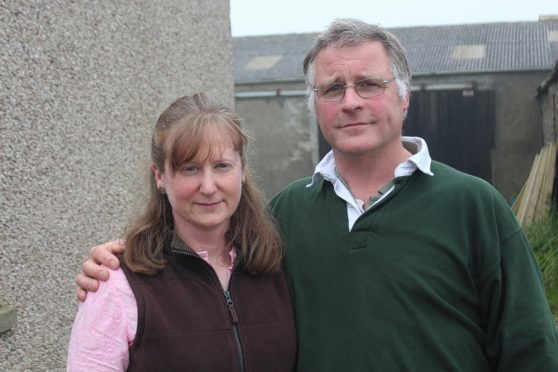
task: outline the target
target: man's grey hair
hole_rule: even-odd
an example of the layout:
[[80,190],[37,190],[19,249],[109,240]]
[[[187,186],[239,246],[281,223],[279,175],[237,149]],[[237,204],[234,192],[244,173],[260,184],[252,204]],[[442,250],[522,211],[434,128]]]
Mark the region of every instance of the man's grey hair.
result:
[[384,47],[392,62],[392,73],[398,88],[399,95],[402,99],[409,95],[411,90],[411,73],[408,61],[404,50],[398,39],[391,33],[379,25],[372,25],[356,19],[348,18],[334,20],[323,33],[316,38],[312,47],[304,58],[303,67],[307,89],[308,103],[308,107],[311,113],[315,115],[315,93],[313,90],[315,83],[315,60],[320,51],[328,47],[338,48],[358,45],[369,42],[376,41],[380,42]]

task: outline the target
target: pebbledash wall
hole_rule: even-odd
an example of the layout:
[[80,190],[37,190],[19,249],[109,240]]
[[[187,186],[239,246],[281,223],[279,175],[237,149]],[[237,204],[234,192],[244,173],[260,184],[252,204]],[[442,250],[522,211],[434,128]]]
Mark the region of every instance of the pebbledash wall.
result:
[[0,307],[6,306],[17,311],[17,323],[12,329],[0,334],[0,370],[64,370],[69,335],[77,307],[74,279],[90,247],[119,235],[142,194],[140,184],[149,165],[148,146],[152,128],[160,112],[177,97],[203,90],[230,105],[234,104],[229,9],[229,1],[135,0],[108,1],[64,0],[0,0],[0,160],[2,168],[0,182]]

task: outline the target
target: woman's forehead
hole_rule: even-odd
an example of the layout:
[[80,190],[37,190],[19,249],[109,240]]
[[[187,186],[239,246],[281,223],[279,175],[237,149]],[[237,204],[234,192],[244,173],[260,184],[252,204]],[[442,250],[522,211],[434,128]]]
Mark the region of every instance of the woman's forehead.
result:
[[193,158],[195,160],[218,159],[225,157],[229,157],[233,156],[238,153],[235,147],[231,138],[227,138],[219,139],[215,138],[211,138],[203,139],[196,153]]
[[205,148],[217,148],[223,151],[228,148],[235,150],[235,140],[233,134],[230,129],[224,126],[210,125],[205,127],[202,133],[199,144],[200,145],[200,149]]
[[235,145],[232,135],[228,129],[222,127],[218,128],[209,126],[205,128],[198,139],[197,143],[191,145],[195,145],[196,152],[192,155],[192,160],[198,161],[202,161],[214,159],[221,159],[225,157],[233,157],[237,154],[239,154],[238,150]]
[[237,157],[242,158],[240,144],[235,132],[225,123],[218,121],[193,122],[184,121],[170,130],[175,133],[170,135],[169,142],[170,146],[167,161],[171,162],[170,163],[173,170],[185,163],[211,161],[227,158],[233,159]]

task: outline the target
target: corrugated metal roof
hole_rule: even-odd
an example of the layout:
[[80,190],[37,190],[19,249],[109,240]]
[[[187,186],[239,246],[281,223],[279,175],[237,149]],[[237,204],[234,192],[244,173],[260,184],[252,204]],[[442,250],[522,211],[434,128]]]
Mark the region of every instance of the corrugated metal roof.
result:
[[[388,29],[397,36],[406,49],[414,76],[430,74],[439,74],[510,71],[551,70],[558,57],[558,19],[535,22],[517,22],[439,26],[425,26]],[[235,70],[235,83],[245,83],[291,81],[299,81],[303,79],[302,62],[317,33],[262,36],[240,37],[233,39],[233,46]]]

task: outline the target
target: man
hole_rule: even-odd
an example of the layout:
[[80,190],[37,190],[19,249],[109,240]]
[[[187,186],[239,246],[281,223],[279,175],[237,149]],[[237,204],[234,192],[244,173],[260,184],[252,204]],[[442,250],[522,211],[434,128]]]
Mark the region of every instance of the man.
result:
[[[313,176],[290,184],[272,200],[271,205],[282,232],[286,248],[285,261],[296,315],[299,344],[297,368],[301,371],[407,371],[558,371],[558,334],[546,301],[541,278],[529,245],[505,202],[495,189],[483,181],[431,160],[424,139],[401,136],[402,126],[409,105],[411,77],[406,56],[398,40],[384,29],[352,19],[336,20],[316,41],[303,62],[309,93],[309,109],[314,111],[321,130],[332,149],[317,166]],[[98,277],[99,268],[90,260],[84,266],[85,272]],[[107,261],[106,245],[94,250],[97,260]],[[92,284],[81,274],[77,279],[82,287]]]

